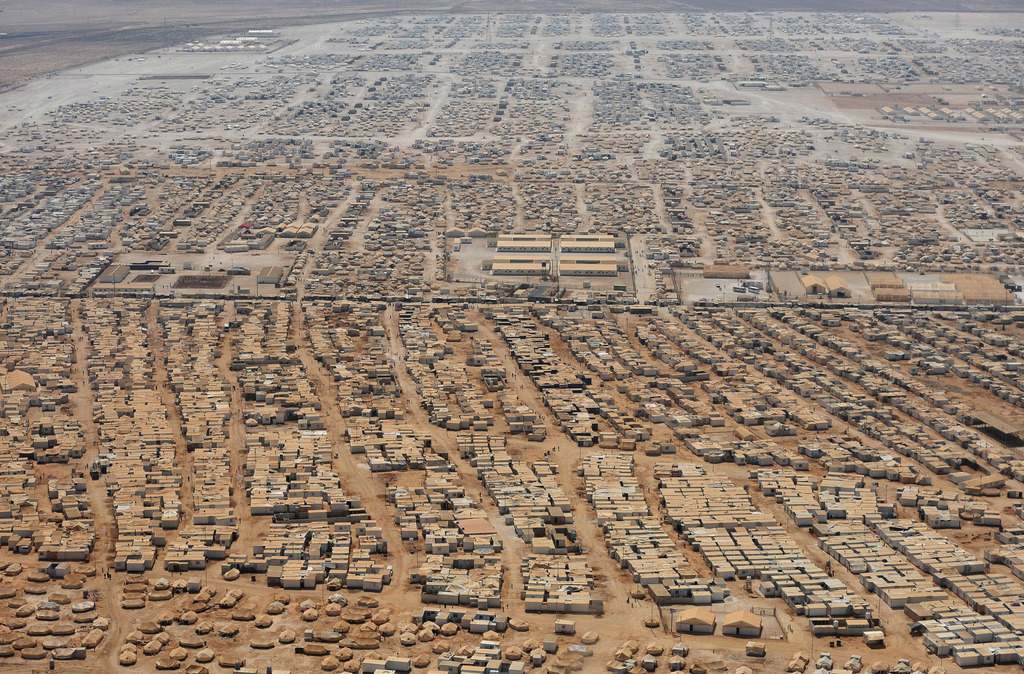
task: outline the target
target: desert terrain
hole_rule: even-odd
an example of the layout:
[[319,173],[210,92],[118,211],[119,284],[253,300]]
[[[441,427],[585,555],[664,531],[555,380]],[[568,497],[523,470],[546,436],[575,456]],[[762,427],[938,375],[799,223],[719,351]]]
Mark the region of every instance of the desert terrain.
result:
[[107,3],[53,13],[2,1],[0,45],[0,370],[0,668],[13,671],[358,672],[900,672],[1021,671],[1024,627],[1024,307],[1024,15],[996,2],[952,7],[923,3],[885,14],[855,3],[838,13],[812,4],[747,14],[736,4],[581,7],[567,4],[395,6],[318,3],[237,7],[235,3]]

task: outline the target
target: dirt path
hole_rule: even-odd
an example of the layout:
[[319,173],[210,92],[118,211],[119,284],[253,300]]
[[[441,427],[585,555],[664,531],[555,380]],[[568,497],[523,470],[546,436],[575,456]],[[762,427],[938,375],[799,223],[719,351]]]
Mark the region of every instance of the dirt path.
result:
[[473,318],[479,324],[478,339],[485,339],[492,344],[495,355],[500,358],[508,375],[509,388],[515,392],[523,402],[536,412],[548,430],[548,437],[542,445],[552,450],[548,460],[558,468],[558,481],[572,503],[575,525],[580,545],[588,550],[587,561],[594,573],[597,584],[596,593],[604,602],[604,615],[627,616],[634,610],[627,604],[627,591],[633,585],[632,580],[608,555],[604,537],[598,526],[591,521],[594,512],[585,501],[585,489],[583,479],[576,472],[582,452],[576,444],[562,433],[558,423],[531,382],[522,372],[502,338],[492,328],[490,322],[478,315]]
[[[231,332],[226,330],[222,332],[221,355],[217,360],[218,374],[221,379],[231,383],[230,404],[230,418],[227,431],[228,436],[227,440],[232,488],[230,498],[231,507],[242,516],[248,515],[249,506],[248,499],[242,481],[237,477],[244,471],[247,449],[245,445],[244,404],[235,374],[231,369],[231,363],[234,352]],[[225,311],[221,316],[222,325],[233,322],[237,316],[233,303],[228,303]]]
[[[93,598],[99,608],[99,613],[110,618],[110,626],[100,647],[108,671],[115,671],[118,666],[117,660],[118,648],[122,641],[122,636],[133,624],[132,618],[121,608],[119,595],[124,576],[115,573],[111,579],[106,578],[105,571],[113,568],[114,551],[118,535],[113,514],[113,502],[105,493],[102,480],[90,480],[86,484],[86,498],[96,526],[96,538],[90,561],[97,569],[97,575],[87,583],[93,589]],[[76,359],[72,367],[71,378],[78,390],[68,396],[71,412],[79,420],[85,439],[85,453],[78,464],[87,472],[89,464],[99,459],[101,445],[97,426],[93,420],[92,408],[94,400],[88,373],[88,357],[89,343],[80,311],[81,301],[77,299],[68,305]]]
[[183,529],[192,522],[194,511],[194,480],[195,476],[194,453],[189,451],[183,435],[184,421],[168,377],[163,326],[159,322],[159,303],[153,300],[146,309],[145,322],[147,333],[147,341],[151,352],[153,364],[153,383],[159,393],[162,405],[166,411],[174,445],[175,463],[180,469],[181,484],[179,490],[181,517],[179,528],[167,538],[169,543],[173,541],[177,532]]
[[412,423],[416,431],[430,434],[433,446],[447,449],[449,462],[455,467],[461,483],[465,486],[467,496],[474,497],[480,508],[484,510],[503,541],[502,558],[504,569],[501,597],[503,606],[510,606],[521,613],[522,604],[514,589],[522,586],[519,563],[530,552],[529,548],[518,536],[513,528],[505,524],[505,517],[499,513],[496,505],[486,492],[486,488],[469,462],[460,457],[455,444],[455,436],[431,423],[422,405],[422,399],[416,391],[416,385],[404,367],[407,351],[400,335],[397,313],[392,306],[385,311],[383,323],[388,335],[389,354],[396,359],[395,374],[404,395],[407,422]]
[[[291,303],[292,318],[289,337],[297,344],[296,352],[310,382],[317,393],[323,407],[322,411],[327,433],[334,450],[333,470],[340,477],[342,485],[346,492],[358,497],[368,516],[382,527],[389,553],[389,562],[393,565],[392,583],[384,588],[382,595],[396,602],[410,592],[409,577],[412,561],[394,523],[394,513],[387,507],[383,485],[372,477],[368,465],[359,461],[346,447],[345,428],[342,411],[337,396],[337,389],[328,371],[315,357],[310,347],[304,314],[304,307],[298,303]],[[419,597],[417,593],[409,596],[411,607],[413,599],[418,605]]]

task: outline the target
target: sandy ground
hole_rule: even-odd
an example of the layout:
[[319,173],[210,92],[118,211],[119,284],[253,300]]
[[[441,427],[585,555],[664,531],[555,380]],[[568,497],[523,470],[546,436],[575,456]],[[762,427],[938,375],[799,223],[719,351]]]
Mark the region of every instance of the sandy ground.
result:
[[[165,3],[134,4],[128,13],[123,3],[104,3],[91,8],[87,15],[79,4],[67,4],[62,18],[59,11],[43,12],[25,3],[0,2],[0,22],[12,35],[0,40],[0,76],[11,82],[59,68],[70,68],[30,81],[2,95],[3,127],[11,130],[19,125],[43,123],[58,106],[119,96],[126,88],[139,85],[139,76],[151,76],[157,82],[175,75],[219,77],[224,84],[247,77],[267,85],[273,76],[264,66],[265,55],[186,55],[156,48],[202,35],[240,28],[234,3],[191,3],[172,7],[176,13],[190,15],[190,26],[181,27],[163,17],[171,6]],[[738,581],[729,583],[730,600],[712,609],[721,614],[740,608],[753,608],[766,613],[764,638],[768,643],[768,656],[763,662],[743,655],[745,640],[716,636],[694,638],[669,634],[664,625],[665,616],[648,600],[628,601],[634,582],[607,553],[603,534],[593,519],[595,511],[584,501],[584,481],[575,471],[583,456],[595,450],[581,448],[558,430],[559,422],[544,403],[542,393],[522,374],[495,326],[480,307],[467,307],[468,317],[481,327],[475,337],[489,342],[509,375],[508,389],[539,414],[549,435],[543,443],[530,443],[517,436],[508,436],[512,455],[529,463],[542,460],[546,453],[558,470],[558,483],[570,497],[578,534],[597,581],[596,592],[606,605],[603,616],[577,616],[577,633],[595,629],[601,636],[583,670],[598,671],[625,639],[636,639],[641,645],[654,644],[667,649],[681,640],[692,648],[691,662],[724,661],[731,670],[745,664],[758,672],[781,672],[794,652],[829,650],[839,665],[852,653],[863,654],[867,663],[906,657],[933,665],[939,659],[927,653],[920,639],[909,634],[908,621],[902,613],[880,606],[878,610],[887,634],[887,649],[870,653],[858,639],[813,639],[806,628],[806,621],[789,610],[781,600],[763,598]],[[243,660],[250,666],[281,665],[303,672],[318,665],[320,659],[294,654],[291,646],[282,644],[267,652],[249,647],[251,639],[265,634],[276,635],[286,627],[300,633],[311,624],[303,621],[296,607],[305,600],[313,601],[324,614],[312,625],[318,629],[334,628],[345,614],[331,615],[324,589],[286,593],[287,610],[272,619],[270,627],[257,627],[244,613],[263,614],[280,592],[267,587],[264,578],[244,576],[232,582],[222,578],[217,564],[211,563],[206,571],[176,575],[162,571],[158,568],[145,576],[149,583],[166,576],[172,580],[193,577],[222,594],[230,589],[241,589],[245,596],[235,609],[212,608],[202,616],[221,628],[235,623],[240,629],[238,636],[202,635],[220,654]],[[141,611],[127,611],[120,606],[125,585],[141,579],[118,572],[107,578],[117,534],[112,523],[112,500],[99,482],[88,481],[85,498],[97,522],[96,546],[88,565],[74,565],[85,576],[81,583],[99,605],[98,614],[111,619],[102,645],[81,666],[58,666],[58,671],[117,671],[118,652],[135,628],[172,616],[165,630],[175,644],[196,636],[193,627],[176,623],[172,617],[193,607],[193,595],[179,594],[164,602],[153,602]],[[393,306],[373,308],[384,334],[381,342],[401,394],[407,423],[437,446],[447,449],[459,480],[469,492],[479,494],[480,504],[506,544],[501,557],[506,571],[501,600],[508,614],[525,619],[531,627],[527,633],[507,632],[502,638],[503,648],[552,633],[556,616],[528,614],[519,594],[522,580],[517,563],[529,550],[515,535],[485,492],[473,466],[453,451],[456,436],[430,423],[415,383],[403,365],[407,350],[400,335],[397,308]],[[335,452],[330,468],[341,477],[346,492],[359,496],[369,515],[379,523],[390,524],[397,514],[385,491],[391,485],[415,488],[422,486],[422,475],[415,471],[386,475],[371,474],[364,459],[347,451],[345,437],[346,423],[331,372],[323,366],[307,333],[311,317],[301,303],[305,295],[305,283],[315,276],[312,265],[307,264],[298,271],[294,300],[280,304],[290,318],[288,338],[306,376],[326,411],[326,430]],[[910,87],[897,95],[880,88],[864,97],[852,97],[841,87],[811,87],[774,92],[739,90],[732,81],[688,82],[712,97],[742,96],[751,103],[741,109],[744,116],[773,115],[790,125],[803,118],[825,115],[840,124],[859,125],[892,131],[873,109],[886,102],[922,103],[938,95],[971,96],[970,88],[947,92],[925,85]],[[100,122],[79,127],[67,146],[73,151],[92,152],[96,146],[136,137],[140,142],[139,156],[166,161],[168,149],[181,142],[213,146],[220,158],[236,144],[275,134],[275,123],[263,118],[250,129],[168,130],[152,119],[129,130]],[[73,419],[80,424],[87,453],[73,465],[38,465],[36,495],[41,504],[47,501],[45,477],[70,478],[72,469],[79,469],[98,458],[103,449],[94,417],[94,397],[88,379],[86,330],[80,309],[97,300],[88,297],[74,299],[65,311],[72,330],[67,338],[76,357],[71,377],[78,388],[64,408],[51,413],[33,407],[28,414],[26,427],[51,418]],[[193,515],[189,496],[196,476],[195,457],[186,449],[180,410],[169,387],[171,367],[188,367],[188,363],[165,362],[168,354],[160,322],[162,308],[154,301],[141,318],[150,336],[146,345],[154,357],[152,385],[170,416],[175,460],[181,471],[180,499],[183,505],[183,526],[189,523]],[[344,591],[351,606],[383,607],[392,611],[391,624],[400,624],[421,607],[419,589],[410,583],[409,574],[423,556],[422,541],[412,545],[400,539],[396,528],[385,525],[384,534],[389,550],[387,561],[394,569],[394,581],[377,595]],[[251,268],[289,264],[297,258],[278,243],[263,253],[226,254],[216,248],[248,215],[245,209],[228,219],[229,225],[202,254],[168,253],[160,255],[176,267],[210,265],[214,270],[242,264]],[[377,4],[343,6],[328,4],[254,6],[243,27],[258,25],[286,26],[295,23],[377,16],[386,8]],[[432,235],[425,253],[424,275],[429,281],[448,272],[454,281],[434,284],[437,290],[490,281],[478,268],[489,253],[478,240],[465,246],[446,266],[438,257],[450,243]],[[244,514],[250,505],[245,491],[246,431],[241,422],[246,403],[234,388],[229,400],[228,479],[232,488],[231,506]],[[457,80],[445,67],[436,69],[438,86],[425,91],[421,111],[387,140],[405,151],[427,138],[427,130],[450,100],[450,84]],[[937,125],[913,130],[912,136],[964,144],[982,137],[1004,164],[1024,170],[1024,162],[1013,152],[1020,142],[1009,134],[985,134],[976,129]],[[562,140],[572,153],[586,145],[596,106],[589,92],[590,78],[565,77],[571,119]],[[404,169],[356,169],[345,185],[352,191],[333,208],[307,246],[321,251],[347,206],[354,203],[361,179],[381,181],[413,181]],[[977,406],[1013,418],[1021,418],[1018,408],[965,379],[953,375],[927,379],[951,393],[955,402]],[[655,296],[654,263],[644,259],[647,243],[643,234],[629,236],[630,271],[620,276],[641,303]],[[752,504],[775,517],[811,561],[823,568],[828,560],[812,535],[792,525],[782,505],[750,489]],[[301,56],[323,48],[338,31],[338,24],[320,23],[308,27],[282,29],[287,39],[278,56]],[[23,602],[37,602],[39,587],[51,595],[58,595],[58,583],[9,574],[0,585],[16,592],[0,610],[0,619],[10,619]],[[959,21],[948,14],[917,19],[935,33],[954,38],[969,29],[1001,26],[1000,16],[968,14],[966,5]],[[365,252],[380,211],[393,205],[385,202],[383,189],[377,189],[341,255]],[[689,298],[737,297],[730,282],[696,278],[676,271],[672,285]],[[647,169],[645,162],[654,160],[668,131],[656,127],[640,152],[623,159],[628,175],[636,178]],[[631,347],[656,366],[660,376],[673,374],[636,338],[636,328],[649,319],[622,314],[610,314],[628,336]],[[962,547],[980,557],[991,544],[991,529],[966,524],[961,531],[945,533]],[[654,464],[665,459],[651,457],[635,451],[636,473],[651,511],[657,513],[658,497],[653,478]],[[246,553],[269,532],[269,518],[244,518],[232,550]],[[777,210],[769,205],[763,188],[755,193],[764,223],[778,246],[791,244],[791,235],[781,227]],[[224,331],[216,364],[218,376],[235,385],[239,374],[230,369],[238,328]],[[430,164],[433,174],[462,179],[469,173],[491,173],[495,179],[507,178],[509,166],[487,167],[457,163],[449,167]],[[79,222],[76,217],[44,238],[9,281],[17,281],[53,254],[42,246]],[[803,432],[795,438],[777,440],[781,446],[794,450],[799,441],[846,433],[873,447],[876,443],[836,417],[832,430],[825,434]],[[209,176],[221,178],[236,171],[211,164],[197,168],[160,167],[160,174],[167,179]],[[571,373],[584,374],[584,369],[555,330],[542,328],[554,353]],[[586,227],[600,221],[600,216],[586,212],[586,188],[615,185],[608,181],[590,181],[586,186],[573,182],[574,209]],[[706,242],[698,262],[714,262],[714,244],[709,228],[710,213],[701,212],[694,215],[695,236]],[[332,87],[327,76],[291,96],[288,105],[318,100]],[[914,162],[899,156],[915,142],[907,136],[892,139],[884,157],[895,166],[912,167]],[[888,346],[867,341],[846,322],[834,332],[878,357]],[[706,465],[707,470],[720,472],[737,484],[754,486],[747,467],[730,464]],[[696,571],[706,578],[711,573],[698,552],[687,546],[679,535],[671,531],[669,535]],[[387,637],[376,651],[384,653],[426,654],[434,645],[425,642],[410,648],[398,647],[397,637]],[[533,39],[534,62],[542,66],[561,37],[541,36]],[[632,409],[636,406],[615,384],[597,383],[594,389],[614,400],[620,409]],[[515,198],[515,221],[521,229],[529,197],[522,192],[523,181],[510,181]],[[715,113],[706,131],[727,135],[735,122],[730,110]],[[112,250],[118,262],[135,262],[150,258],[149,252],[120,250],[118,233],[112,236]],[[288,177],[294,171],[281,160],[241,173]],[[728,416],[725,427],[706,430],[705,437],[730,442],[741,427]],[[839,567],[835,574],[853,591],[874,603],[878,598],[864,590],[856,576]],[[770,340],[778,353],[785,353],[809,368],[820,370],[822,366],[777,340]],[[991,497],[990,504],[1005,516],[1006,523],[1016,522],[1011,500],[1003,496]],[[169,80],[168,91],[187,97],[199,97],[192,89],[193,80]],[[462,363],[472,351],[469,341],[452,342],[449,357]],[[818,158],[827,152],[825,140],[832,130],[811,129],[812,138],[821,145],[812,156]],[[0,562],[19,562],[32,569],[35,560],[0,549]],[[660,184],[654,191],[658,224],[668,224]],[[838,243],[833,253],[841,264],[851,264],[854,254],[846,243]],[[155,210],[163,199],[159,185],[148,189],[143,200]],[[447,642],[448,649],[477,643],[479,638],[462,633]],[[440,208],[442,225],[455,221],[450,193]],[[461,51],[455,46],[438,50],[448,66],[459,62]],[[335,138],[324,134],[310,134],[318,153],[323,153]],[[225,324],[241,318],[233,302],[227,300],[222,318]],[[654,425],[653,440],[676,442],[669,428]],[[103,189],[114,186],[116,176],[112,169],[102,171]],[[948,478],[936,477],[933,489],[956,490]],[[475,141],[497,141],[496,135],[485,129],[473,135]],[[156,658],[146,656],[134,671],[152,671]],[[359,354],[371,346],[371,342],[364,332],[356,338]],[[472,3],[443,9],[461,13],[487,5]],[[687,462],[701,462],[682,449],[672,460]],[[303,197],[297,211],[301,219],[309,214],[308,197]],[[850,391],[870,399],[868,389],[847,382]],[[470,367],[470,382],[483,393],[480,375]],[[492,432],[506,435],[510,427],[499,418]],[[102,60],[116,54],[143,57],[147,60]],[[592,289],[606,288],[619,281],[592,280]],[[692,172],[680,170],[681,179],[692,192]],[[826,473],[822,466],[813,462],[810,474],[819,479]],[[939,219],[945,233],[955,235],[943,211]],[[557,3],[523,7],[531,11],[562,7]],[[711,405],[709,393],[697,386],[697,399]],[[13,307],[6,301],[0,309],[4,322],[9,318]],[[739,3],[722,2],[708,8],[739,9]],[[883,484],[879,488],[887,501],[896,485]],[[934,3],[909,6],[911,12],[929,11]],[[65,581],[62,591],[75,594],[83,589]],[[294,78],[302,77],[299,66],[281,73]],[[765,159],[756,166],[762,175],[773,165]],[[645,619],[657,618],[662,623],[653,628],[643,627]],[[860,150],[844,146],[842,158],[859,154]],[[584,291],[583,281],[574,279],[565,285]],[[892,365],[911,377],[910,363]],[[639,2],[614,8],[656,8]],[[1016,338],[1024,337],[1024,330],[1012,326],[1009,333]],[[365,73],[370,82],[387,73],[374,71]],[[896,413],[897,424],[910,425],[911,419]],[[833,363],[854,367],[852,360],[837,358]],[[20,658],[13,658],[12,669],[27,666]],[[561,638],[562,649],[579,639]],[[254,276],[239,281],[252,289]],[[170,286],[171,278],[157,281],[160,288]],[[941,437],[930,429],[925,434],[934,441]],[[942,418],[952,423],[956,417],[941,411]],[[411,9],[421,13],[433,7],[420,5]],[[670,81],[659,75],[650,78],[653,83]],[[592,29],[595,20],[587,15],[585,26]],[[365,96],[368,85],[361,85],[357,97]],[[952,327],[953,319],[941,318],[940,323]],[[711,376],[712,384],[723,383],[718,375]],[[764,439],[763,429],[754,429],[758,438]],[[15,140],[6,149],[14,156]],[[250,208],[256,199],[248,199],[244,208]],[[899,514],[913,518],[916,513],[906,511]],[[682,325],[677,319],[665,318],[674,325]],[[950,673],[958,669],[943,662]],[[482,393],[493,402],[496,394]],[[989,671],[1012,671],[1008,666]],[[800,195],[812,202],[806,189]],[[321,170],[303,165],[302,171]],[[723,349],[717,350],[723,358],[729,358]],[[795,288],[795,271],[789,283]],[[237,194],[229,189],[225,199]],[[598,5],[578,10],[601,9]],[[71,33],[69,24],[79,24]]]

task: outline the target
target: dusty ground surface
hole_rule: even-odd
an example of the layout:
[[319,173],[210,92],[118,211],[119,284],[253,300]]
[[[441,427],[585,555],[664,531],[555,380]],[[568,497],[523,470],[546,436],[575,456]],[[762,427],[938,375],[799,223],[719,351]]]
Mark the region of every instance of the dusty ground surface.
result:
[[[506,439],[511,457],[529,466],[548,461],[567,497],[603,615],[575,615],[577,635],[559,638],[559,656],[591,629],[601,636],[582,664],[550,658],[548,671],[600,671],[628,639],[668,660],[667,651],[681,641],[691,648],[687,663],[778,673],[797,652],[830,651],[837,666],[859,653],[866,664],[903,658],[960,672],[910,633],[910,623],[819,547],[819,540],[760,490],[744,460],[711,463],[690,452],[679,436],[796,454],[801,445],[854,439],[886,458],[893,452],[872,432],[870,409],[892,414],[884,430],[916,444],[945,451],[962,475],[934,472],[914,457],[894,457],[932,480],[927,488],[967,500],[963,481],[985,475],[1007,475],[1006,484],[980,498],[1006,528],[1019,528],[1019,450],[964,426],[963,410],[992,411],[1013,423],[1021,421],[1021,315],[900,311],[891,307],[848,313],[844,302],[808,309],[777,302],[767,309],[682,310],[672,300],[739,300],[734,280],[702,278],[701,266],[735,258],[770,259],[817,236],[824,264],[847,268],[858,262],[852,240],[874,245],[878,269],[920,264],[934,272],[961,260],[962,247],[990,256],[992,275],[1019,271],[1016,240],[974,244],[953,224],[955,216],[996,223],[1002,232],[1022,232],[1024,154],[1009,124],[885,120],[876,108],[892,103],[921,106],[942,96],[965,104],[984,94],[1019,110],[1012,84],[931,83],[921,76],[882,84],[828,82],[779,88],[743,87],[764,59],[768,16],[730,15],[695,31],[700,45],[657,45],[691,33],[684,14],[642,18],[666,33],[637,36],[640,18],[591,14],[583,8],[529,2],[527,18],[470,16],[478,3],[436,8],[454,13],[437,26],[422,4],[416,16],[383,16],[383,5],[267,5],[240,20],[233,4],[172,5],[189,26],[163,16],[171,5],[67,5],[64,14],[1,2],[0,74],[14,80],[48,73],[2,94],[5,219],[1,373],[25,369],[39,390],[4,390],[0,668],[44,669],[49,653],[102,636],[82,663],[57,662],[56,671],[118,672],[123,650],[137,646],[137,662],[125,671],[204,666],[230,672],[235,663],[308,671],[353,667],[372,655],[440,656],[481,640],[463,630],[399,645],[414,613],[427,605],[409,575],[426,560],[424,539],[402,540],[391,489],[415,491],[426,486],[425,470],[374,472],[346,436],[363,415],[350,413],[355,401],[370,409],[399,409],[406,428],[443,456],[447,473],[496,529],[503,572],[499,611],[528,623],[498,636],[503,650],[552,633],[558,615],[526,612],[519,562],[532,551],[507,521],[469,458],[458,455],[459,433],[432,418],[443,397],[451,409],[486,400],[491,423],[482,432]],[[835,579],[873,608],[887,647],[870,651],[858,637],[812,638],[806,617],[741,580],[727,581],[729,600],[710,607],[720,617],[741,607],[763,614],[767,658],[745,655],[746,638],[671,635],[668,617],[611,555],[577,468],[591,454],[627,455],[650,513],[660,515],[656,463],[693,464],[748,491],[749,505],[769,515],[815,568],[834,567]],[[254,473],[276,486],[302,483],[312,454],[264,467],[262,444],[326,438],[316,456],[317,477],[360,499],[366,517],[381,526],[388,552],[368,555],[394,575],[382,590],[281,590],[261,573],[225,574],[231,561],[180,572],[162,566],[174,546],[198,534],[196,493],[221,493],[238,519],[228,555],[252,555],[273,534],[271,516],[253,516]],[[532,303],[532,278],[499,288],[480,266],[490,255],[483,236],[456,250],[447,230],[491,217],[521,232],[557,220],[578,222],[580,231],[620,220],[628,265],[620,278],[564,282],[564,304]],[[582,446],[562,431],[565,410],[527,376],[492,314],[526,312],[557,370],[638,422],[651,436],[633,451]],[[877,30],[848,27],[880,48],[892,32],[908,30],[904,57],[926,55],[933,35],[951,54],[970,54],[962,39],[985,39],[1021,14],[915,14],[879,18]],[[679,372],[664,359],[689,349],[682,358],[708,373],[692,400],[723,420],[689,429],[649,421],[631,384],[652,393]],[[92,522],[94,549],[54,580],[41,572],[33,533]],[[909,220],[952,239],[947,260],[909,260],[922,246],[912,236],[889,242],[898,226],[882,219],[896,198],[870,180],[898,186],[922,211]],[[721,394],[753,400],[751,407],[809,408],[832,425],[770,437],[764,423],[746,426]],[[592,87],[624,74],[654,89],[693,90],[656,113],[649,90],[630,93],[659,119],[615,120],[615,94],[601,99]],[[862,380],[863,363],[898,348],[914,353],[878,373],[930,388],[934,396],[898,391],[927,414],[922,420],[886,402],[891,391]],[[185,52],[182,42],[270,25],[281,33],[267,53]],[[506,95],[526,111],[503,127],[462,88],[495,84],[494,108],[515,79],[559,83],[550,98],[528,91]],[[114,570],[133,526],[167,539],[144,574]],[[132,461],[124,437],[160,432],[161,451],[120,471],[120,480],[82,477],[99,460]],[[319,225],[308,238],[277,236],[268,247],[229,253],[228,245],[255,223]],[[794,50],[838,77],[835,59],[859,77],[884,77],[847,44],[822,46],[820,54]],[[980,559],[993,545],[994,528],[965,520],[937,534]],[[516,395],[548,435],[538,443],[512,432],[498,395]],[[698,76],[670,76],[664,58],[681,51],[725,56]],[[801,321],[862,351],[768,335]],[[712,578],[711,567],[683,535],[663,528],[699,579]],[[505,385],[488,391],[473,338],[490,345]],[[43,463],[53,425],[70,430],[59,446],[82,447],[67,463]],[[462,332],[426,313],[408,328],[408,311],[462,311],[476,329]],[[179,515],[178,529],[158,530],[160,512],[145,490],[172,480],[158,498]],[[764,365],[783,363],[814,393],[798,399]],[[672,142],[715,138],[707,155],[667,159]],[[191,417],[215,409],[206,448],[185,433]],[[31,248],[13,249],[17,234],[38,221],[57,222]],[[833,195],[860,216],[848,237],[831,218]],[[327,634],[317,656],[295,653],[307,628]],[[142,266],[114,284],[93,278],[110,263]],[[877,504],[890,504],[901,484],[867,480]],[[681,337],[657,352],[641,333],[676,329]],[[1009,576],[1008,597],[1024,597],[1024,584],[995,563],[981,576]],[[656,258],[697,243],[690,269]],[[865,404],[855,421],[834,410],[832,395]],[[813,460],[804,475],[818,482],[839,471],[826,460]],[[411,93],[382,100],[371,89],[412,80]],[[294,413],[258,421],[269,393]],[[865,335],[920,318],[913,331],[870,341]],[[442,360],[420,370],[418,347],[440,345]],[[943,434],[956,427],[969,434],[983,460]],[[786,288],[796,294],[809,263],[792,263]],[[281,283],[256,284],[256,271],[281,266]],[[629,314],[627,302],[659,304],[656,317]],[[952,371],[925,375],[923,361],[948,359]],[[594,427],[622,441],[626,436],[599,414]],[[686,225],[672,221],[671,192],[677,189]],[[206,589],[165,593],[162,586],[184,580]],[[855,189],[835,164],[859,163]],[[648,455],[652,441],[676,445],[676,454]],[[373,633],[353,654],[335,643]],[[155,232],[172,231],[161,250],[146,247]],[[563,24],[541,9],[578,9]],[[945,330],[944,352],[921,330]],[[616,4],[615,10],[655,11],[665,6]],[[205,290],[177,278],[214,277]],[[629,350],[652,370],[630,371]],[[679,9],[740,9],[739,2]],[[467,20],[466,37],[442,35]],[[588,40],[581,49],[559,49],[568,40]],[[111,390],[138,406],[111,404]],[[560,325],[540,324],[550,306]],[[141,523],[119,518],[123,509],[140,514]],[[741,241],[755,227],[765,242]],[[198,325],[181,315],[209,311]],[[919,522],[913,507],[895,512]]]
[[[481,12],[506,10],[506,5],[480,0],[460,3],[434,2],[408,4],[364,2],[326,2],[317,0],[283,3],[254,1],[245,3],[244,17],[239,17],[239,3],[230,1],[171,3],[162,1],[128,2],[121,0],[84,4],[76,0],[61,0],[43,5],[4,0],[0,1],[0,67],[0,89],[51,71],[206,36],[218,32],[272,23],[280,25],[381,16],[401,12]],[[545,0],[524,6],[524,11],[748,11],[749,5],[725,0],[697,2],[632,0],[608,5],[599,2],[583,6],[578,3]],[[1020,9],[1013,0],[978,0],[966,3],[949,0],[915,0],[897,8],[901,11],[1015,11]],[[757,8],[762,10],[827,11],[834,8],[828,2],[808,0],[798,3],[767,1]],[[872,0],[857,0],[844,6],[845,11],[889,11],[891,6]]]

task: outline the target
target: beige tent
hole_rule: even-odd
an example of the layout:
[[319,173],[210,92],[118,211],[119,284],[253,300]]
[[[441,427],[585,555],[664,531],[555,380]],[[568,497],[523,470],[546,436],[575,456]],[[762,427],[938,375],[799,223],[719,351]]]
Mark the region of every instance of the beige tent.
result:
[[762,621],[760,617],[747,610],[741,610],[728,614],[723,621],[723,634],[728,636],[757,637],[761,635],[762,627]]
[[31,391],[36,390],[37,386],[35,379],[31,374],[21,370],[12,370],[4,376],[0,376],[0,390],[5,392],[16,391]]
[[851,291],[849,285],[840,276],[832,274],[825,279],[825,283],[829,296],[833,298],[851,298]]
[[801,282],[804,288],[805,294],[810,295],[818,295],[826,293],[826,287],[824,281],[819,277],[813,274],[808,274],[801,277]]
[[676,632],[703,634],[714,634],[716,623],[716,616],[709,610],[698,607],[691,607],[675,613],[674,624],[674,628]]

